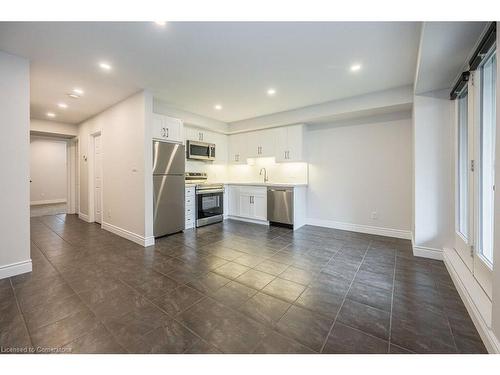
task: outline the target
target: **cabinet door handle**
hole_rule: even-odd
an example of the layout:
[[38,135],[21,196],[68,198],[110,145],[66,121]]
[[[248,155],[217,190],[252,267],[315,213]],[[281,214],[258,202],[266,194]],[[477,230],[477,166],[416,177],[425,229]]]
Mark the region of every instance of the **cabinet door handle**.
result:
[[169,128],[166,128],[166,137],[169,138]]

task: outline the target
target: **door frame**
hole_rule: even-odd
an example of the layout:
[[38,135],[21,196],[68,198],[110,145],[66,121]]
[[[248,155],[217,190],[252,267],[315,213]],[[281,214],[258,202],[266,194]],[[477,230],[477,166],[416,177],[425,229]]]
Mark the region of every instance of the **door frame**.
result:
[[[98,131],[90,134],[89,133],[88,148],[88,204],[89,222],[95,223],[95,190],[94,192],[95,170],[94,166],[95,164],[95,139],[97,136],[101,136],[101,148],[102,146],[102,131]],[[104,186],[103,182],[104,180],[102,164],[102,159],[101,162],[101,190],[102,188],[101,197],[101,222],[100,224],[102,228],[104,221],[104,200],[103,196]]]
[[475,175],[471,168],[471,164],[474,159],[474,147],[475,149],[474,138],[475,124],[474,111],[470,109],[474,107],[474,98],[475,92],[471,79],[467,85],[467,180],[468,192],[467,196],[468,236],[466,239],[459,229],[460,212],[459,208],[459,181],[460,177],[459,160],[459,146],[458,142],[459,138],[459,99],[455,100],[454,111],[455,116],[454,121],[454,127],[455,131],[454,136],[455,152],[454,159],[455,181],[455,224],[454,226],[455,248],[459,256],[470,271],[473,272],[473,265],[474,261],[473,256],[474,251],[473,249],[475,234],[475,216],[474,212],[475,204],[475,185],[474,181]]
[[[474,236],[473,240],[474,245],[473,258],[473,276],[490,299],[492,298],[492,287],[493,279],[492,268],[479,252],[479,236],[481,235],[479,230],[480,214],[480,207],[481,203],[479,194],[481,161],[481,117],[481,110],[480,106],[482,105],[480,98],[481,94],[481,89],[480,69],[471,72],[474,94],[475,99],[473,103],[473,115],[474,153],[473,157],[475,161],[475,172],[473,177],[474,191],[473,202],[474,208]],[[493,213],[495,207],[493,202]],[[493,226],[493,231],[496,229]]]
[[67,214],[74,214],[79,212],[79,201],[80,203],[79,194],[79,171],[78,154],[79,156],[78,138],[76,137],[68,140],[67,143],[67,153],[66,151],[67,162]]
[[[80,172],[78,160],[78,137],[61,134],[49,133],[42,133],[30,131],[29,137],[31,143],[31,139],[34,138],[64,142],[66,143],[66,213],[71,214],[79,213],[80,202],[79,191],[79,180]],[[31,201],[31,195],[30,197],[30,203]]]

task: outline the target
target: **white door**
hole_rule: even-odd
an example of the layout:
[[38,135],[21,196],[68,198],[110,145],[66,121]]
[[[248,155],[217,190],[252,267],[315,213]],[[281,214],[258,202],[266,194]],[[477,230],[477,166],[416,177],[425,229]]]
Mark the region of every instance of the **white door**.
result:
[[287,127],[282,127],[275,130],[276,141],[275,146],[275,160],[278,162],[282,162],[287,161],[288,149],[288,134]]
[[152,133],[154,139],[164,139],[164,133],[165,135],[163,116],[155,114],[154,114],[152,119],[153,129]]
[[233,164],[245,164],[247,157],[247,140],[248,134],[237,134],[229,136],[229,162]]
[[95,222],[100,223],[102,222],[102,159],[101,134],[94,137],[94,218]]
[[240,200],[239,193],[239,188],[236,186],[229,186],[228,189],[228,215],[235,216],[239,216],[239,198]]
[[489,297],[492,298],[493,241],[494,235],[495,151],[496,127],[496,56],[495,49],[492,49],[484,58],[478,70],[473,73],[476,100],[474,104],[475,120],[475,158],[477,166],[475,176],[475,218],[475,231],[474,276]]
[[478,70],[472,72],[467,89],[458,96],[457,102],[456,173],[456,218],[455,247],[459,255],[485,293],[492,299],[493,240],[494,236],[495,156],[496,122],[496,62],[495,55],[492,50],[484,59]]
[[292,126],[288,127],[287,132],[287,151],[288,149],[287,157],[287,161],[301,161],[303,158],[303,125]]
[[253,218],[259,220],[267,220],[267,196],[262,194],[254,195],[252,200],[253,212]]
[[182,121],[178,119],[169,117],[164,117],[164,123],[165,129],[163,132],[164,137],[162,138],[176,142],[181,142],[182,140]]
[[245,192],[240,191],[239,198],[239,216],[247,218],[252,218],[252,203],[251,205],[252,196],[249,194]]

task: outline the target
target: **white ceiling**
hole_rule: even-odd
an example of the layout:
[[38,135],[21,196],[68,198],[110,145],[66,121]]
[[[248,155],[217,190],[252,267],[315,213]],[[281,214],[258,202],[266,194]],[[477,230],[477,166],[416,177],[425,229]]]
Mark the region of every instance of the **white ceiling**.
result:
[[423,26],[415,90],[416,94],[451,88],[460,74],[466,66],[471,53],[474,47],[488,23],[484,22],[425,22]]
[[[150,89],[156,96],[181,109],[227,122],[240,120],[413,83],[419,37],[419,24],[408,22],[345,23],[335,22],[300,23],[280,22],[267,23],[173,22],[162,28],[152,22],[106,23],[69,23],[13,23],[1,22],[0,27],[0,50],[29,58],[31,62],[31,117],[44,118],[47,111],[57,112],[57,121],[77,123],[97,113],[142,88]],[[65,95],[76,85],[86,90],[83,98],[74,101]],[[111,72],[103,73],[97,65],[103,59],[114,65]],[[362,63],[362,69],[356,73],[349,72],[352,63]],[[58,109],[56,103],[64,100],[70,107],[65,110]],[[278,91],[272,99],[265,94],[271,86]],[[214,110],[215,103],[224,106],[221,111]]]

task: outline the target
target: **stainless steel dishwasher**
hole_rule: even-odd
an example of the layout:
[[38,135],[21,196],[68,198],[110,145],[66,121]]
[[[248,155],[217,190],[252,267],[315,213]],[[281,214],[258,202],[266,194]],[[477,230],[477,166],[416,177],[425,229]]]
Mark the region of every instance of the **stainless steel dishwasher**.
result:
[[289,187],[284,188],[274,187],[268,187],[267,192],[267,219],[272,224],[280,224],[293,227],[294,221],[294,207],[293,203],[294,199],[294,189]]

